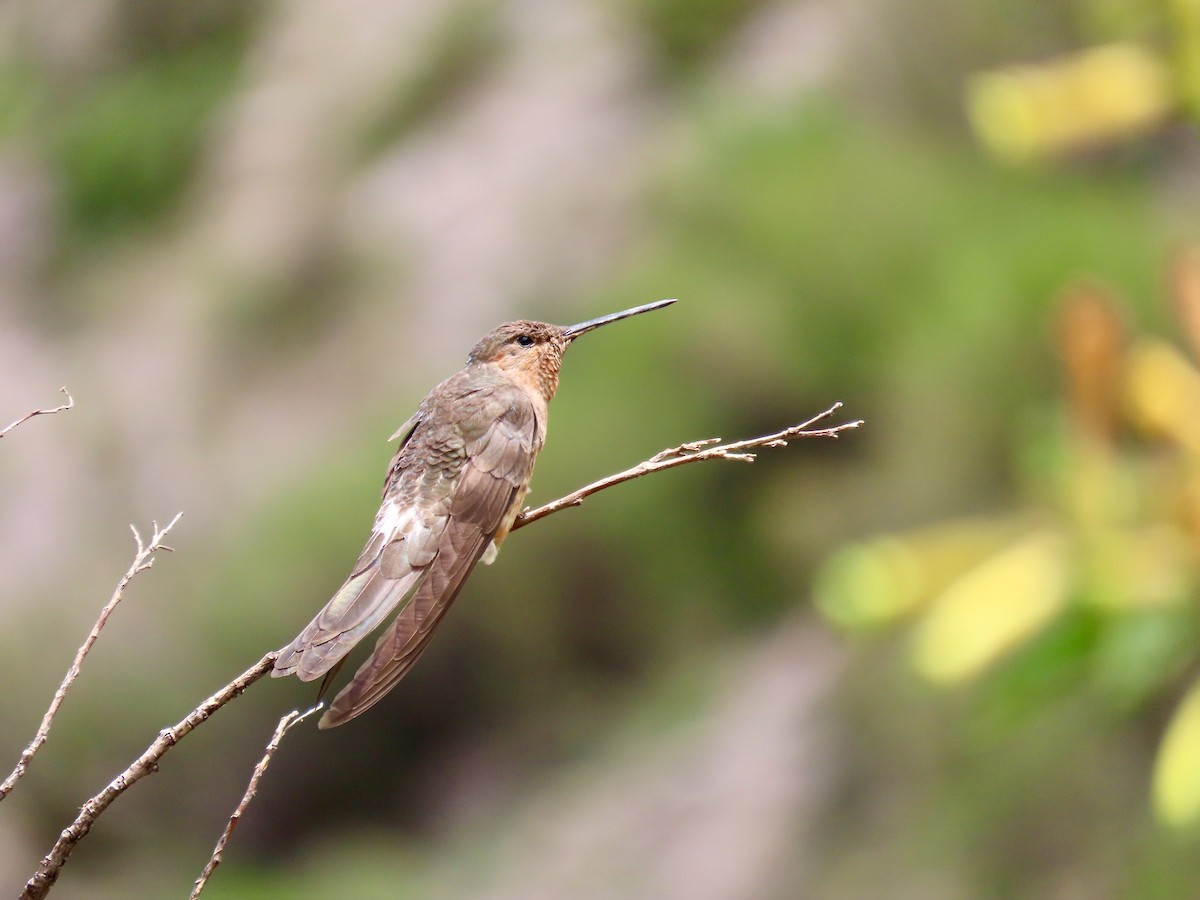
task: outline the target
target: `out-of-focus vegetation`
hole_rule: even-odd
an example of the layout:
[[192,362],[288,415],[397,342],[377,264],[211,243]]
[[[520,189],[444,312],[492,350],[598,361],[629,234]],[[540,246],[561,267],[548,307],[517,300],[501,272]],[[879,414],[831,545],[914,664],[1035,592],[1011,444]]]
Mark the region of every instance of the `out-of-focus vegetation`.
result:
[[[1200,399],[1200,374],[1171,345],[1159,339],[1126,336],[1121,311],[1098,285],[1077,285],[1062,294],[1059,332],[1066,398],[1064,423],[1031,443],[1029,468],[1037,480],[1030,505],[1007,510],[1001,517],[947,523],[845,549],[826,565],[816,601],[829,618],[852,630],[874,630],[902,618],[915,618],[910,649],[914,669],[934,684],[951,687],[976,678],[1004,661],[1037,681],[1025,715],[1039,713],[1049,684],[1061,691],[1095,690],[1117,714],[1145,708],[1154,700],[1170,702],[1193,663],[1200,622],[1194,598],[1196,576],[1195,437],[1189,409]],[[1154,799],[1163,822],[1177,827],[1194,826],[1200,807],[1194,760],[1200,758],[1193,687],[1171,720],[1155,766]],[[1192,338],[1200,304],[1200,273],[1194,254],[1181,257],[1172,283],[1182,324]]]
[[1190,0],[1093,0],[1077,4],[1080,31],[1106,43],[1064,53],[1049,61],[978,73],[969,80],[967,94],[970,119],[981,140],[1001,158],[1021,162],[1050,157],[1122,140],[1160,128],[1168,116],[1181,114],[1194,118],[1200,110],[1200,7]]
[[[1187,271],[1165,286],[1164,268],[1197,233],[1194,4],[981,2],[657,2],[250,3],[227,0],[74,0],[69,9],[21,0],[0,15],[0,404],[15,417],[68,384],[78,408],[25,426],[0,445],[1,642],[0,758],[16,758],[126,557],[124,523],[185,512],[169,556],[138,582],[104,634],[30,775],[0,808],[0,884],[17,886],[74,812],[166,724],[303,625],[345,575],[374,513],[393,429],[488,327],[519,315],[567,321],[669,295],[677,306],[571,349],[531,500],[544,500],[686,439],[774,430],[840,400],[868,426],[836,443],[799,443],[748,466],[706,464],[635,481],[514,536],[495,565],[476,573],[423,661],[379,709],[343,729],[291,733],[206,895],[214,897],[1193,897],[1200,870],[1196,848],[1196,611],[1193,411],[1200,387],[1182,347],[1196,338]],[[272,680],[220,713],[114,807],[76,852],[55,894],[95,898],[176,895],[200,869],[279,713],[311,698],[310,686]],[[1026,77],[1087,78],[1090,48],[1118,44],[1143,76],[1128,115],[1016,166],[995,161],[971,134],[988,72],[1021,99]],[[981,134],[1040,148],[985,114]]]

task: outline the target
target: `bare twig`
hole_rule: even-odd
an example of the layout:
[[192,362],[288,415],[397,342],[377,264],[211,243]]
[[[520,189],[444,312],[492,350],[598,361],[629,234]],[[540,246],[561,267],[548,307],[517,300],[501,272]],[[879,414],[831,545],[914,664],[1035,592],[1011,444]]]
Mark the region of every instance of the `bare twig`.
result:
[[259,782],[265,773],[284,736],[292,727],[323,708],[325,703],[321,702],[302,713],[295,709],[281,718],[261,758],[255,767],[244,795],[232,814],[218,841],[208,862],[195,883],[188,900],[196,900],[204,889],[210,876],[221,862],[224,850],[236,826],[257,792]]
[[[157,763],[168,750],[216,711],[238,696],[271,670],[279,651],[272,651],[232,682],[211,696],[178,724],[161,732],[156,740],[100,793],[86,802],[74,822],[62,832],[58,840],[22,893],[21,900],[38,900],[48,893],[74,847],[88,832],[95,821],[115,799],[136,781],[157,770]],[[859,427],[861,419],[815,430],[811,426],[829,417],[843,405],[839,402],[809,420],[776,433],[721,445],[718,438],[694,441],[663,451],[634,467],[595,482],[537,509],[524,511],[513,524],[513,531],[563,509],[580,505],[585,498],[606,488],[660,470],[709,459],[754,460],[755,455],[746,451],[759,447],[772,448],[786,446],[790,440],[805,437],[837,437],[844,431]],[[192,893],[193,899],[204,889],[208,878],[219,863],[237,822],[256,793],[258,785],[283,737],[289,729],[319,709],[319,705],[301,714],[294,711],[283,717],[252,775],[246,793],[232,815]],[[140,538],[135,531],[141,553],[143,549]],[[162,537],[156,527],[156,538]]]
[[153,566],[157,551],[173,551],[162,541],[183,515],[180,511],[161,529],[154,520],[153,531],[149,544],[145,544],[136,527],[131,525],[137,548],[133,561],[118,583],[108,602],[103,608],[84,642],[79,648],[71,665],[54,695],[33,739],[23,752],[16,766],[0,786],[0,802],[6,797],[26,772],[31,761],[46,741],[52,724],[70,688],[80,672],[83,663],[112,612],[122,600],[124,591],[134,577]]
[[95,821],[115,799],[135,783],[158,769],[158,762],[181,739],[270,671],[277,656],[277,651],[272,651],[219,691],[208,698],[178,723],[162,731],[153,743],[101,792],[85,802],[73,823],[65,829],[38,869],[26,884],[20,900],[39,900],[47,895],[75,846],[88,832]]
[[12,422],[0,431],[0,439],[13,429],[32,418],[41,415],[50,415],[71,409],[74,404],[73,399],[64,385],[59,391],[66,396],[66,402],[59,406],[53,408],[43,409],[36,409]]
[[513,531],[563,509],[581,505],[584,499],[606,488],[661,470],[711,459],[722,459],[753,462],[757,455],[745,451],[756,447],[773,448],[786,446],[790,440],[798,438],[825,437],[836,438],[843,432],[863,424],[862,419],[818,429],[810,427],[832,415],[844,405],[839,402],[806,421],[773,434],[720,445],[720,438],[705,439],[686,443],[674,448],[662,451],[636,466],[601,479],[536,509],[526,509],[517,518],[512,527]]

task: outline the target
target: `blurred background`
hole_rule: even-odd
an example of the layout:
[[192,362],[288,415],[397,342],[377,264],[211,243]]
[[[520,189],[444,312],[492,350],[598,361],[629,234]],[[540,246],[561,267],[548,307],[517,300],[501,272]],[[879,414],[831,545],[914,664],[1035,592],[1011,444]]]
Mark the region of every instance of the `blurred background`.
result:
[[[55,403],[66,383],[77,408],[26,423],[0,442],[0,762],[16,763],[74,652],[134,551],[127,526],[185,513],[153,571],[137,579],[89,659],[40,757],[0,810],[0,890],[13,894],[73,815],[165,727],[305,624],[339,584],[366,538],[391,450],[385,439],[487,329],[516,316],[566,323],[668,296],[679,305],[589,338],[570,351],[530,503],[539,503],[689,439],[774,432],[840,400],[868,425],[838,441],[800,441],[747,465],[709,462],[626,484],[513,536],[495,566],[477,571],[416,670],[370,714],[327,734],[305,725],[288,736],[205,896],[215,898],[1195,898],[1200,880],[1200,460],[1200,264],[1190,242],[1200,240],[1200,5],[1194,0],[404,0],[14,0],[0,7],[0,421]],[[61,898],[182,897],[206,860],[280,714],[312,702],[312,685],[267,680],[217,715],[112,807],[74,854],[53,894]]]

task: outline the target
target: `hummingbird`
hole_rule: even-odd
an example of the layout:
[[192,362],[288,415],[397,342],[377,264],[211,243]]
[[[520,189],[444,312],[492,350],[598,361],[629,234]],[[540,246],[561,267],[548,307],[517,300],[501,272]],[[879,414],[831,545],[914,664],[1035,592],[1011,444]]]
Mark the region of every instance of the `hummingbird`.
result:
[[323,676],[322,696],[350,650],[397,609],[398,614],[378,639],[374,651],[335,698],[319,722],[319,728],[331,728],[351,720],[379,701],[409,671],[477,563],[491,564],[521,510],[530,485],[534,463],[545,442],[549,404],[557,389],[562,355],[576,338],[601,326],[675,303],[669,298],[567,326],[524,320],[505,323],[486,335],[471,350],[465,367],[435,387],[391,438],[400,442],[388,469],[371,536],[347,579],[309,625],[277,656],[272,673],[276,678],[292,674],[307,682]]

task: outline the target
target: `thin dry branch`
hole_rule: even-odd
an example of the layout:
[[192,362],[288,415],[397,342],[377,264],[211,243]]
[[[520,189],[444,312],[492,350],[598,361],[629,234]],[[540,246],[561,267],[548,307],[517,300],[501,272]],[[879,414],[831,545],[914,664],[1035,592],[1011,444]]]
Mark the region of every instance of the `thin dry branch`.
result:
[[786,446],[790,440],[798,438],[827,437],[836,439],[842,432],[859,427],[864,421],[857,420],[819,429],[811,429],[814,424],[830,417],[844,405],[839,402],[806,421],[773,434],[719,445],[720,437],[689,442],[658,453],[649,459],[629,469],[603,478],[539,508],[524,510],[516,519],[511,530],[516,530],[563,509],[578,506],[588,497],[609,487],[658,471],[690,463],[713,459],[722,459],[753,462],[757,454],[744,452],[754,448],[774,448]]
[[95,821],[115,799],[135,783],[158,769],[158,762],[181,739],[270,671],[278,653],[273,650],[223,688],[208,698],[178,723],[162,731],[153,743],[101,792],[85,802],[73,823],[65,829],[34,875],[30,878],[20,896],[22,900],[39,900],[48,894],[76,844],[87,834]]
[[261,758],[255,767],[244,795],[232,814],[200,876],[196,880],[188,900],[196,900],[207,884],[209,878],[222,860],[223,852],[235,828],[256,794],[258,786],[283,738],[292,727],[323,708],[325,703],[321,702],[302,713],[295,709],[281,718]]
[[133,561],[118,583],[108,602],[103,608],[87,637],[78,650],[73,661],[56,692],[31,742],[22,753],[17,765],[0,786],[0,802],[8,795],[26,772],[31,761],[46,741],[53,721],[74,681],[78,677],[83,663],[112,612],[121,601],[126,587],[140,573],[151,568],[155,560],[154,554],[160,551],[172,552],[173,548],[164,544],[163,540],[183,515],[180,511],[161,529],[154,520],[153,531],[149,544],[145,544],[136,527],[130,524],[138,548]]
[[[76,843],[86,835],[98,816],[129,786],[157,769],[158,760],[184,736],[270,671],[279,651],[272,651],[244,673],[208,698],[182,721],[162,732],[154,743],[100,793],[84,804],[78,817],[62,834],[26,887],[20,900],[39,900],[49,892]],[[537,509],[524,511],[513,524],[513,531],[568,507],[579,506],[585,498],[614,485],[657,471],[709,459],[728,459],[751,462],[756,454],[745,452],[757,447],[772,448],[786,446],[790,440],[805,437],[837,437],[844,431],[858,427],[863,421],[858,420],[818,429],[810,427],[829,417],[843,406],[840,402],[806,421],[773,434],[721,445],[718,438],[694,441],[660,452],[639,465],[595,482]],[[302,714],[290,713],[281,720],[263,758],[256,767],[245,795],[234,812],[207,866],[195,884],[194,897],[204,888],[207,878],[216,867],[238,820],[257,790],[258,784],[282,738],[291,727],[318,709],[320,705]]]
[[65,386],[58,389],[65,395],[66,399],[65,403],[57,407],[45,409],[36,409],[12,422],[0,431],[0,438],[2,438],[15,428],[28,420],[40,415],[50,415],[71,409],[74,404],[73,399]]

